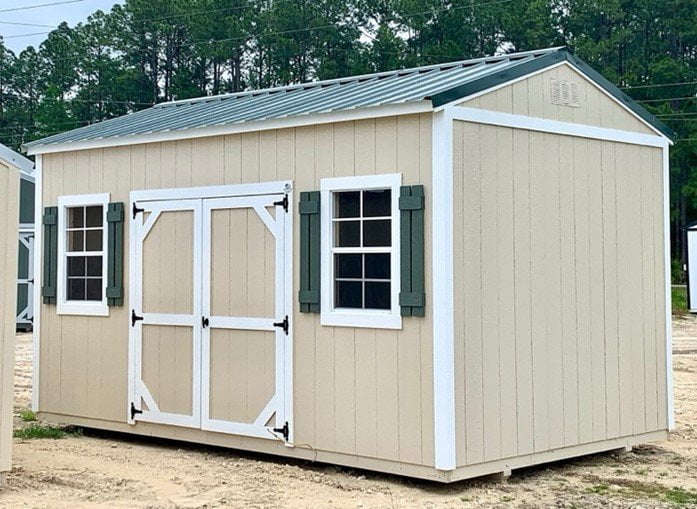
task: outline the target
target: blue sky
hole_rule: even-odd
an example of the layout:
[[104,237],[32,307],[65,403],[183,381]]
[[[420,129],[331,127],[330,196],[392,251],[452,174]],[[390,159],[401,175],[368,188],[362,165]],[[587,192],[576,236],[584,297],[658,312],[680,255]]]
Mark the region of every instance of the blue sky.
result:
[[28,36],[23,35],[51,31],[50,27],[11,25],[2,22],[26,23],[56,26],[65,20],[71,27],[84,20],[92,13],[97,10],[109,11],[114,4],[118,3],[123,4],[125,0],[86,0],[73,3],[30,9],[7,12],[1,12],[6,9],[58,2],[59,0],[0,0],[0,34],[4,39],[6,46],[16,53],[31,45],[38,47],[47,35],[43,34]]

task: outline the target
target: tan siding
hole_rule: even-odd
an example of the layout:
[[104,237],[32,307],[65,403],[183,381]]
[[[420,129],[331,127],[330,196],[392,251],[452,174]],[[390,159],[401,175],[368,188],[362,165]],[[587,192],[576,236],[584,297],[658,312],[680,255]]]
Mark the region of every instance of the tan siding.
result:
[[[425,184],[427,204],[431,196],[431,115],[425,114],[263,132],[44,156],[44,205],[55,204],[58,196],[75,193],[76,172],[89,161],[89,192],[110,192],[112,201],[128,202],[130,190],[294,179],[296,192],[319,189],[319,179],[330,176],[402,172],[405,184]],[[432,331],[430,288],[427,282],[427,317],[405,319],[402,331],[391,331],[321,327],[318,315],[294,314],[294,412],[296,441],[323,450],[416,464],[433,465]],[[110,318],[56,316],[55,307],[42,306],[42,369],[40,401],[41,411],[124,423],[127,402],[128,308],[110,308]],[[297,293],[298,253],[296,248],[293,293]],[[430,246],[430,219],[426,219],[426,245]],[[294,217],[295,246],[299,237],[299,221]],[[237,437],[224,437],[231,446],[242,443]],[[81,356],[83,344],[89,346],[88,362]],[[427,255],[426,276],[431,275],[431,259]],[[77,383],[87,382],[88,388],[75,391]]]
[[665,429],[665,320],[663,299],[662,168],[661,150],[461,122],[456,122],[454,132],[455,192],[455,291],[457,461],[458,465],[471,465],[564,447],[572,447]]
[[[565,64],[480,96],[460,103],[461,106],[529,116],[623,130],[649,134],[657,134],[650,128],[634,114],[627,110],[589,80],[569,66]],[[554,79],[570,80],[580,84],[580,107],[560,106],[551,103],[551,81]]]
[[4,479],[4,474],[12,468],[12,440],[13,410],[15,326],[17,285],[18,234],[19,216],[19,170],[0,164],[0,194],[3,202],[0,208],[0,264],[0,329],[0,484]]

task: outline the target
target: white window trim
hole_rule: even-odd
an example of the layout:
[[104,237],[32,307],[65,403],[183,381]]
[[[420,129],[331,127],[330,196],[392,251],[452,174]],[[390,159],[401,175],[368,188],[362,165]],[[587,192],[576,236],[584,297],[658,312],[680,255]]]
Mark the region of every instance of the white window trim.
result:
[[[389,329],[402,329],[402,320],[399,303],[400,285],[400,228],[399,195],[402,178],[400,173],[391,174],[329,178],[322,179],[320,184],[321,196],[321,265],[321,312],[320,321],[322,326],[336,326]],[[391,310],[335,309],[333,304],[334,298],[334,266],[332,258],[333,220],[332,222],[332,192],[357,191],[388,188],[392,190],[391,211],[392,218],[391,229],[392,240],[391,253]]]
[[[94,194],[64,196],[58,197],[58,250],[57,285],[57,314],[65,315],[109,316],[109,309],[106,296],[108,260],[107,248],[108,244],[107,210],[110,197],[110,193]],[[66,254],[66,211],[68,207],[87,206],[101,205],[103,209],[103,228],[102,271],[103,276],[102,301],[67,301],[67,286],[65,282],[67,273]]]

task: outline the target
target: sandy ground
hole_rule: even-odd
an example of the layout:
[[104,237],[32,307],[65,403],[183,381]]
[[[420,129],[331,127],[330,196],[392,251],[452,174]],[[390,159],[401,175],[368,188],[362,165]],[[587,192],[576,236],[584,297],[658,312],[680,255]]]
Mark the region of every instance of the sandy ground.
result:
[[[144,440],[121,435],[90,432],[57,440],[15,440],[15,467],[9,476],[9,486],[0,493],[0,507],[134,507],[143,508],[196,507],[345,507],[349,508],[464,507],[526,507],[594,508],[697,507],[697,318],[675,318],[674,325],[674,349],[676,428],[669,441],[640,447],[625,455],[604,454],[517,471],[509,481],[501,483],[484,480],[469,481],[446,486],[342,468],[287,460],[165,441]],[[19,335],[16,380],[15,425],[24,426],[17,414],[30,406],[31,348],[29,335]]]

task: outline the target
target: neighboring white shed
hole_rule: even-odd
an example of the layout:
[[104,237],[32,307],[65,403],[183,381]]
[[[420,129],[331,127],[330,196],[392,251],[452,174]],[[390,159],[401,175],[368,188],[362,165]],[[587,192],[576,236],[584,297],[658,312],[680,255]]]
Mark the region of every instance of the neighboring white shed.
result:
[[4,483],[7,473],[11,468],[13,413],[14,363],[15,325],[17,262],[17,243],[19,203],[19,167],[0,157],[0,327],[0,484]]
[[37,218],[43,214],[43,228],[37,231],[37,301],[35,325],[34,408],[51,421],[289,456],[447,482],[666,438],[672,421],[668,216],[668,154],[671,131],[566,49],[549,49],[165,104],[27,144],[27,151],[37,157]]
[[687,307],[690,313],[697,313],[697,222],[693,222],[683,228],[687,256],[686,257],[687,291]]

